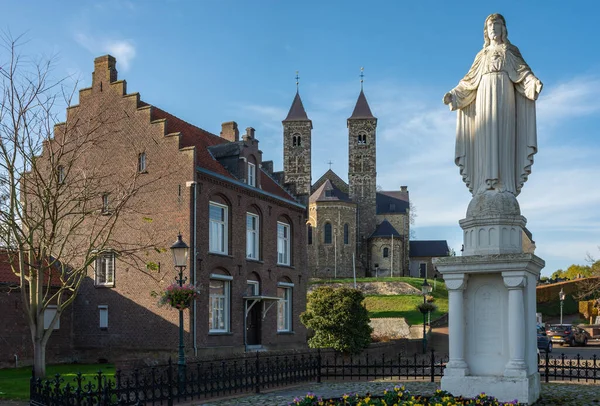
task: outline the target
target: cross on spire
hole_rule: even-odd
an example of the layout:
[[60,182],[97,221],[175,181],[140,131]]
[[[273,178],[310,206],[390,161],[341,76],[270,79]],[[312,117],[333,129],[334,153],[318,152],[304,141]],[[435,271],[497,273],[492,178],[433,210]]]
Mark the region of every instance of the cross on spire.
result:
[[326,163],[329,165],[329,169],[331,170],[331,165],[334,163],[330,160]]
[[361,67],[360,70],[361,71],[360,75],[361,91],[363,90],[364,74],[364,67]]
[[296,81],[297,91],[299,90],[299,71],[296,71],[296,75],[295,77]]

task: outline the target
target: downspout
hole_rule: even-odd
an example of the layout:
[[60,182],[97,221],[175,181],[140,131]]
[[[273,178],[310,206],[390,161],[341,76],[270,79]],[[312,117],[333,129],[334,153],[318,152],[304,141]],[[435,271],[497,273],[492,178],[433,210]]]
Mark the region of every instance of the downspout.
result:
[[[198,261],[197,254],[197,244],[196,240],[197,236],[197,200],[196,181],[187,182],[187,186],[192,188],[193,206],[192,229],[192,281],[195,286],[197,283],[197,265]],[[197,335],[197,300],[193,300],[192,311],[193,316],[192,321],[193,346],[194,356],[198,356]]]

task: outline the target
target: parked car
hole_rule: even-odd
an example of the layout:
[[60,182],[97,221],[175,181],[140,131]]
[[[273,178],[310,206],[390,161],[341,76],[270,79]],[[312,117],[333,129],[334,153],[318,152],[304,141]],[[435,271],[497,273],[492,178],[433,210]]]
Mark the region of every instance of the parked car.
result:
[[546,352],[551,353],[553,348],[553,344],[551,339],[547,334],[546,329],[542,326],[538,325],[537,328],[537,344],[538,350],[541,350]]
[[557,324],[551,325],[547,328],[547,335],[550,336],[552,342],[557,344],[574,346],[575,345],[587,345],[588,340],[591,336],[586,331],[578,327],[570,325],[562,324]]

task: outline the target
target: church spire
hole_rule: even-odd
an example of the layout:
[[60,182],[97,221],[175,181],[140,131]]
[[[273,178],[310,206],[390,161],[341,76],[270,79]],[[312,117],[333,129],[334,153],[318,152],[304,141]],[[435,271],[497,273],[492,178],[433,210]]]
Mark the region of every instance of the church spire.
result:
[[375,118],[372,113],[362,88],[358,97],[353,113],[349,119],[373,119]]
[[298,91],[297,91],[289,112],[287,116],[282,122],[293,121],[310,121],[305,110],[301,99]]

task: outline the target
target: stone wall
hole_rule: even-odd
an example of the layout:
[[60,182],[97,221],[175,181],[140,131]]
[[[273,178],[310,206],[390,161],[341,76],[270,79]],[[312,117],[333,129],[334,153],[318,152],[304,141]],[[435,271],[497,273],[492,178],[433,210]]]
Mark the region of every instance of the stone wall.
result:
[[[336,277],[353,277],[353,270],[352,257],[356,250],[356,204],[339,202],[314,202],[309,205],[309,221],[313,229],[312,244],[308,245],[308,264],[309,274],[313,277],[331,278]],[[332,227],[332,242],[327,244],[324,241],[324,228],[326,223],[330,223]],[[365,276],[359,261],[356,257],[356,266],[357,276]],[[348,244],[344,243],[344,224],[348,224]]]

